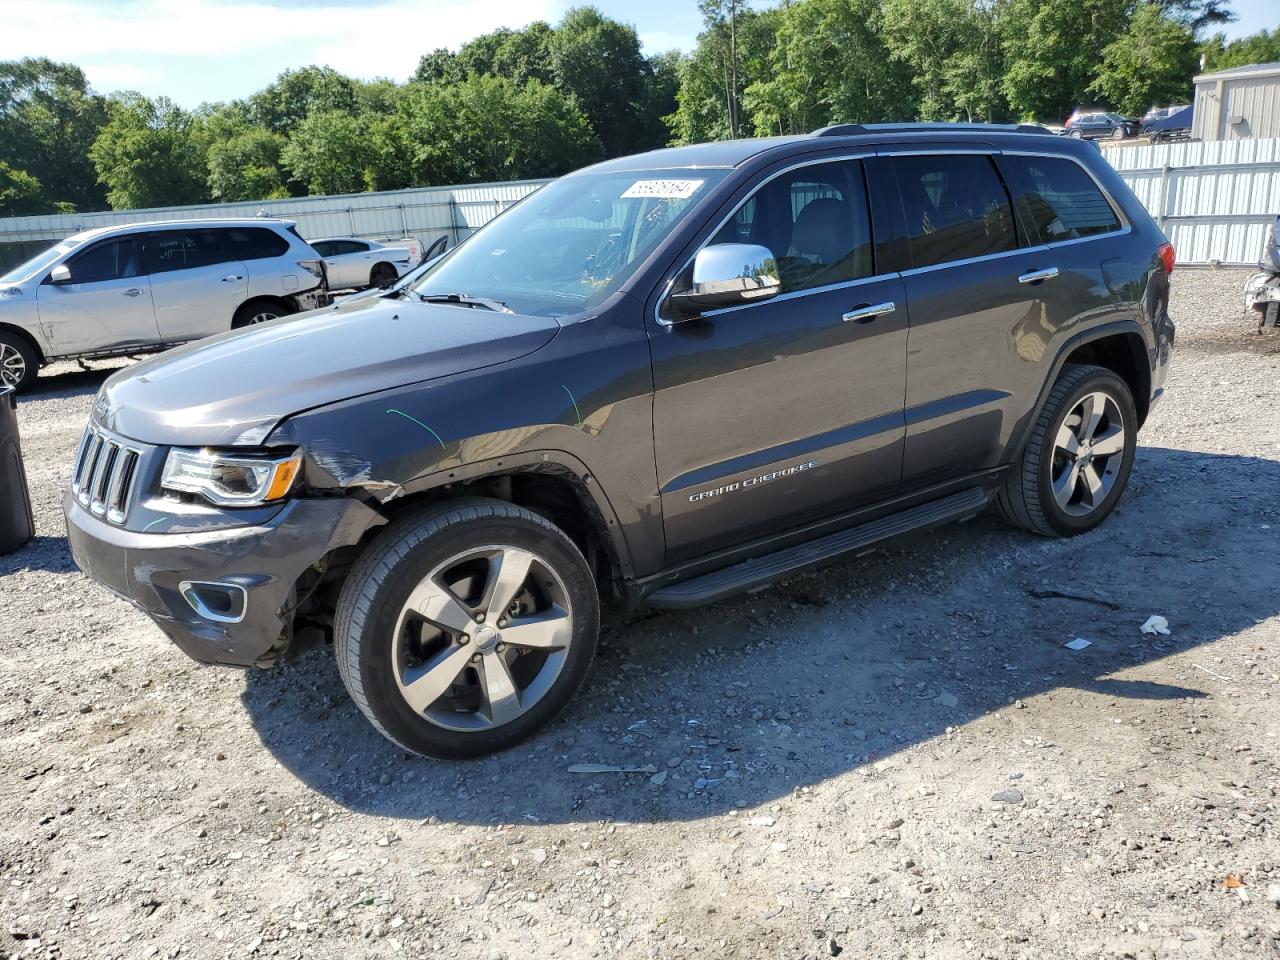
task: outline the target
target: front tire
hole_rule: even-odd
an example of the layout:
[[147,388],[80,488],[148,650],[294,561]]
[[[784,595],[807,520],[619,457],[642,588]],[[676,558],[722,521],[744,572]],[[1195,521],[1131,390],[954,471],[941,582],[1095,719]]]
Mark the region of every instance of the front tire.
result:
[[23,336],[7,331],[0,330],[0,388],[8,387],[19,393],[29,388],[37,378],[39,366],[39,356],[30,343]]
[[335,618],[335,651],[342,679],[358,708],[379,732],[405,750],[440,759],[469,758],[503,750],[533,735],[559,715],[583,682],[595,653],[599,630],[599,600],[591,569],[574,543],[548,519],[502,500],[475,499],[439,504],[408,514],[389,525],[362,555],[343,586]]
[[1112,129],[1111,138],[1114,140],[1122,140],[1126,138],[1125,130],[1121,127],[1118,126]]
[[1041,535],[1055,537],[1074,536],[1095,528],[1107,518],[1120,498],[1132,469],[1136,446],[1137,414],[1132,394],[1127,384],[1111,370],[1091,365],[1068,365],[1059,377],[1037,419],[1020,460],[1008,472],[996,501],[1005,517],[1013,523]]

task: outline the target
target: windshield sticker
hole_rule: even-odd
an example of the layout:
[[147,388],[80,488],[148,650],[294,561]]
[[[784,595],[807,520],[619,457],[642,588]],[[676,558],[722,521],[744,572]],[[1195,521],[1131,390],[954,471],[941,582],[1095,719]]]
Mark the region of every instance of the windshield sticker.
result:
[[637,198],[688,199],[704,184],[704,180],[665,179],[635,181],[620,197],[624,199]]

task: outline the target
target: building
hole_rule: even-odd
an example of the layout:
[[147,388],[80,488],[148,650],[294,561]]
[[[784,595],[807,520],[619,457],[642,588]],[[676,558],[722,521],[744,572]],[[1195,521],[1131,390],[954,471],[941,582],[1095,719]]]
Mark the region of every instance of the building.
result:
[[1244,66],[1194,77],[1195,94],[1192,139],[1210,141],[1280,138],[1280,62]]

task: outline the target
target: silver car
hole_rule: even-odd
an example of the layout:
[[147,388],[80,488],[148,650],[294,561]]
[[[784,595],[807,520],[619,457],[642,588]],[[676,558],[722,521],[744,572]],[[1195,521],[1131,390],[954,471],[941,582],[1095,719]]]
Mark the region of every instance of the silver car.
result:
[[[421,243],[415,237],[385,243],[352,237],[331,237],[308,241],[325,260],[328,281],[330,290],[357,289],[388,286],[425,259]],[[442,247],[443,237],[432,248]]]
[[324,305],[328,300],[323,261],[286,220],[226,219],[133,224],[95,229],[76,234],[0,276],[0,384],[20,390],[31,385],[40,367],[57,359],[98,358],[156,351],[213,334]]

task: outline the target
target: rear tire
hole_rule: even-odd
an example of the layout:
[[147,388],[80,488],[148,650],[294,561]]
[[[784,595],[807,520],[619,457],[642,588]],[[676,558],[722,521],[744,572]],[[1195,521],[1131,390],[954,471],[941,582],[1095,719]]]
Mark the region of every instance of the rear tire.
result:
[[398,279],[399,275],[393,265],[384,262],[373,265],[370,275],[370,286],[380,288],[384,288],[388,287]]
[[1072,129],[1069,134],[1070,137],[1078,140],[1083,138],[1083,133],[1078,129]]
[[335,651],[340,674],[356,705],[379,732],[405,750],[442,760],[474,757],[506,749],[538,732],[563,710],[583,682],[595,653],[599,630],[599,604],[595,580],[581,552],[561,530],[545,518],[503,500],[471,499],[434,505],[402,516],[381,532],[356,563],[341,591],[335,618]]
[[29,388],[36,380],[40,364],[38,352],[24,336],[8,331],[0,330],[0,388],[9,387],[20,393]]
[[238,329],[263,323],[288,315],[291,311],[278,301],[258,299],[246,302],[239,307],[233,316],[232,329]]
[[1111,370],[1091,365],[1067,365],[1059,376],[1035,423],[1020,460],[1007,473],[996,502],[1007,520],[1032,532],[1051,537],[1074,536],[1095,528],[1109,516],[1122,494],[1133,466],[1137,427],[1136,409],[1129,386]]

